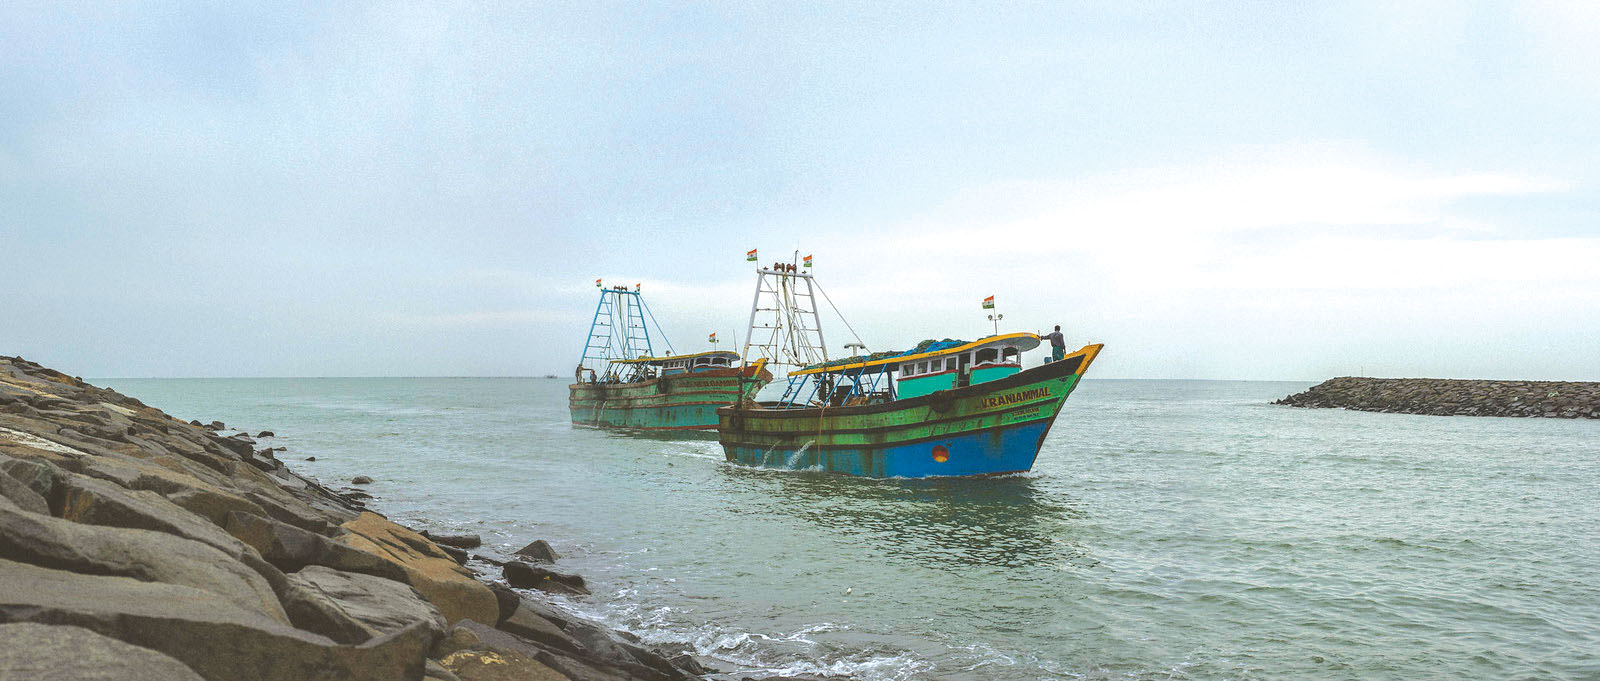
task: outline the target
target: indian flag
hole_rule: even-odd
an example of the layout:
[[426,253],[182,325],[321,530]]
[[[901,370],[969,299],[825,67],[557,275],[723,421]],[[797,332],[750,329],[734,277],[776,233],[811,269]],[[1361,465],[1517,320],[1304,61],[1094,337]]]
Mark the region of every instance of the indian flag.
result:
[[639,292],[642,288],[642,284],[636,283],[635,288],[635,292]]
[[596,279],[595,282],[595,286],[597,287],[601,287],[602,285],[602,280],[600,279]]
[[983,309],[993,309],[995,305],[994,304],[994,296],[991,295],[983,299],[982,306]]
[[803,267],[807,268],[811,268],[813,263],[813,259],[812,255],[806,255],[803,259]]
[[717,342],[717,333],[713,332],[709,334],[708,341],[712,343]]
[[747,252],[747,261],[753,262],[757,260],[757,249],[752,249]]

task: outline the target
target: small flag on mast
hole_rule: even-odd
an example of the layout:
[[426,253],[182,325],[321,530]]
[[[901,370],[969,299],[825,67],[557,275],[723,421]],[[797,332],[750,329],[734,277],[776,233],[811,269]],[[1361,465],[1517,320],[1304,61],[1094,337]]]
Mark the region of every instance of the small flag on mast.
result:
[[747,252],[747,260],[752,262],[757,261],[757,249],[752,249]]
[[713,332],[709,334],[708,341],[712,343],[717,343],[717,333]]
[[813,259],[812,255],[806,255],[803,259],[803,267],[807,268],[811,268],[813,263]]
[[994,309],[994,296],[992,295],[983,299],[982,308],[985,309]]
[[636,283],[635,288],[635,293],[640,292],[642,285],[643,284]]
[[597,287],[601,287],[602,285],[602,280],[597,278],[595,281],[595,286]]

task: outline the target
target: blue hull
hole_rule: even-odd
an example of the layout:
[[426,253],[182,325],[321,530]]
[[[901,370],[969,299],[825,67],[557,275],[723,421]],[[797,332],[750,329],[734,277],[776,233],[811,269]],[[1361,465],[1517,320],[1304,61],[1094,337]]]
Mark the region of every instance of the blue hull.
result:
[[[1053,418],[968,433],[951,438],[881,447],[827,449],[820,451],[813,448],[789,449],[778,447],[766,449],[724,442],[724,449],[729,461],[744,465],[787,470],[813,470],[869,477],[921,478],[926,477],[994,475],[1030,471]],[[940,462],[933,458],[932,449],[936,444],[948,448],[948,461]]]

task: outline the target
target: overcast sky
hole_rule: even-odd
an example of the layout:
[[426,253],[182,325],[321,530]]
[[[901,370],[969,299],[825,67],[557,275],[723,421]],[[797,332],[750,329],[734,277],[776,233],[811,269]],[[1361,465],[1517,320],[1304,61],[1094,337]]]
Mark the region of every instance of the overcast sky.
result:
[[1096,377],[1320,380],[1333,374],[1600,380],[1600,14],[1594,3],[1096,3],[468,3],[0,3],[0,354],[19,354],[82,376],[568,375],[583,345],[598,278],[639,284],[678,351],[704,350],[706,333],[743,337],[754,277],[744,251],[760,247],[763,261],[812,252],[820,282],[873,350],[990,332],[979,300],[996,294],[1007,328],[1030,331],[1061,323],[1070,343],[1105,342]]

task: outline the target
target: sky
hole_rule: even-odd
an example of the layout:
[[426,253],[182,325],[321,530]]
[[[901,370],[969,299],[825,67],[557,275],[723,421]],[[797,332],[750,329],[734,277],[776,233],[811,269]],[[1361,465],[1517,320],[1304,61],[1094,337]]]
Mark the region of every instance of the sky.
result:
[[[1600,381],[1600,4],[1575,2],[1169,3],[1124,2],[334,3],[32,2],[0,3],[0,350],[87,377],[571,375],[595,305],[594,279],[638,285],[677,352],[706,350],[706,334],[743,339],[756,275],[744,252],[759,247],[763,263],[812,253],[818,282],[871,350],[906,348],[925,338],[975,338],[993,332],[979,301],[996,295],[1004,330],[1038,331],[1060,323],[1070,345],[1106,343],[1092,377],[1317,381],[1337,374]],[[823,318],[836,356],[849,336],[832,316]]]

